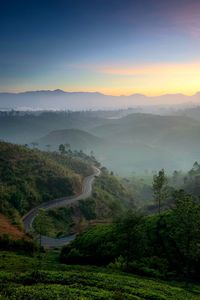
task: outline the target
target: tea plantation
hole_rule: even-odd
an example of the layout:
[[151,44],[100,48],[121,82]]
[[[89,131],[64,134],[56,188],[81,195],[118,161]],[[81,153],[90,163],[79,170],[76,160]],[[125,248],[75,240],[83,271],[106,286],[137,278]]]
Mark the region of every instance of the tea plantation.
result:
[[108,268],[99,268],[91,266],[73,266],[60,264],[58,260],[58,252],[52,251],[42,255],[42,257],[35,257],[27,256],[10,252],[2,251],[0,254],[0,300],[12,299],[15,300],[45,300],[78,299],[87,300],[94,299],[98,300],[105,299],[131,299],[138,300],[142,299],[155,300],[159,299],[164,300],[172,299],[176,300],[189,299],[193,300],[200,299],[200,287],[193,284],[189,284],[173,282],[169,282],[141,277],[135,275],[114,271]]

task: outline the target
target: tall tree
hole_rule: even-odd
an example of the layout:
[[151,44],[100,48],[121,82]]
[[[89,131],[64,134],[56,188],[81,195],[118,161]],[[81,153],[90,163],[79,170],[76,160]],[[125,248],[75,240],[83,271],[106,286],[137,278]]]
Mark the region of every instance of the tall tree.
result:
[[158,206],[158,212],[160,215],[161,209],[161,205],[164,199],[166,198],[167,194],[167,179],[165,174],[164,169],[163,169],[158,172],[158,174],[153,175],[153,189],[154,197],[155,201]]
[[173,210],[173,226],[171,231],[171,235],[173,238],[179,250],[179,252],[182,256],[183,268],[183,272],[188,279],[191,273],[192,269],[198,269],[198,263],[200,260],[200,206],[191,195],[186,194],[183,190],[181,190],[175,193],[175,206]]
[[116,224],[116,234],[117,246],[116,246],[119,252],[120,253],[121,253],[125,260],[127,269],[129,267],[129,263],[135,259],[137,257],[141,255],[144,249],[141,248],[142,243],[141,242],[143,238],[143,234],[141,230],[140,231],[140,226],[144,221],[143,216],[140,214],[136,212],[130,210],[124,215],[126,216],[122,216]]
[[61,154],[65,154],[65,146],[62,144],[59,145],[59,150]]
[[39,239],[40,247],[41,249],[42,236],[47,235],[48,235],[49,231],[52,229],[52,225],[44,209],[39,209],[39,212],[34,222],[34,227],[36,231],[39,235]]

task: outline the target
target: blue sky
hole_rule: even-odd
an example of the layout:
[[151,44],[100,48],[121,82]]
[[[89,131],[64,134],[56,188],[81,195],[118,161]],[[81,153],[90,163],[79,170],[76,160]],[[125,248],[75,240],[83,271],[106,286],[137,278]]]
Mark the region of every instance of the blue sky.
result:
[[200,65],[200,2],[196,0],[177,0],[172,1],[152,0],[125,0],[121,1],[115,0],[76,0],[72,1],[64,0],[53,1],[33,0],[26,1],[9,0],[0,2],[0,91],[18,91],[44,89],[55,89],[59,88],[71,91],[98,91],[110,94],[130,94],[136,92],[147,94],[160,94],[168,92],[179,92],[190,94],[199,91]]

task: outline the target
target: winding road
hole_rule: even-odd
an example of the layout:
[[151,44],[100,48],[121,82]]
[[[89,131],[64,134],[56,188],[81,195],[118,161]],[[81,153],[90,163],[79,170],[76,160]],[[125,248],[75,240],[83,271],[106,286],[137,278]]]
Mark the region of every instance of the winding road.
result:
[[[23,216],[23,220],[25,232],[27,233],[33,230],[32,226],[33,222],[39,211],[42,208],[46,210],[49,210],[54,208],[63,207],[67,206],[80,200],[88,198],[91,195],[92,191],[92,185],[94,181],[95,177],[100,175],[100,171],[98,168],[94,167],[94,172],[92,175],[85,177],[84,182],[83,180],[82,190],[81,194],[69,197],[65,197],[57,199],[43,203],[29,211],[26,215]],[[42,236],[41,239],[41,245],[48,248],[55,247],[60,247],[67,244],[73,240],[75,239],[76,235],[75,234],[61,238],[53,238],[46,236]]]

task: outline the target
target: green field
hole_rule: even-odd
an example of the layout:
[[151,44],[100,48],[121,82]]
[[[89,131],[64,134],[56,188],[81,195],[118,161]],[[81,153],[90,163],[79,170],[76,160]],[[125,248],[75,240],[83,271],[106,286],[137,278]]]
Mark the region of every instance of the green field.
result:
[[54,251],[43,255],[41,260],[35,257],[26,256],[9,252],[0,252],[0,299],[33,300],[54,299],[108,299],[153,299],[151,300],[161,299],[165,300],[172,299],[177,300],[186,299],[200,299],[200,287],[195,285],[188,285],[187,287],[181,283],[168,282],[131,275],[110,270],[109,268],[102,268],[82,266],[71,266],[58,263],[58,253]]

